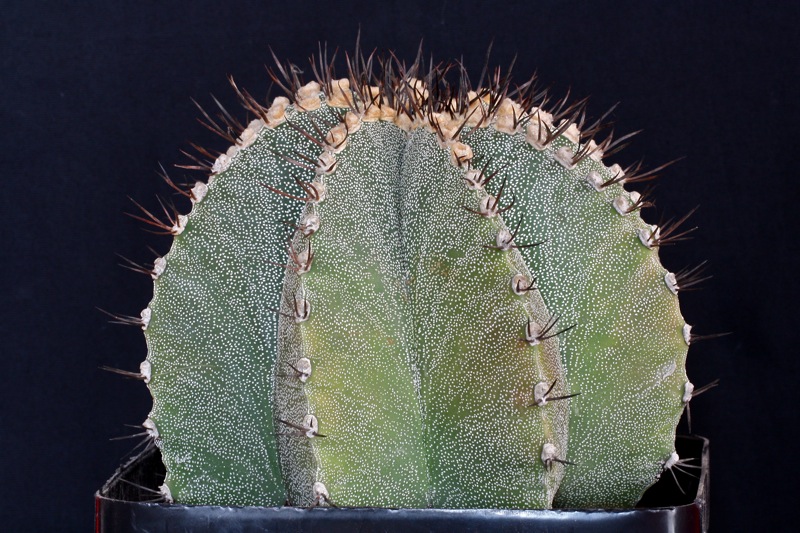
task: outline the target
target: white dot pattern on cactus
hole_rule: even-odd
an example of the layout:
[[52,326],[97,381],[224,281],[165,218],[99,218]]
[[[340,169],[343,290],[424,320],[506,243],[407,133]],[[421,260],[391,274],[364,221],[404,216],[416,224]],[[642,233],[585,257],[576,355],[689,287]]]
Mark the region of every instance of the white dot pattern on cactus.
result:
[[210,181],[207,197],[193,207],[187,226],[189,230],[177,237],[167,258],[170,265],[155,283],[153,302],[156,310],[146,333],[152,374],[149,385],[155,401],[150,417],[157,422],[162,435],[160,446],[168,472],[166,483],[180,502],[195,503],[224,500],[233,505],[260,504],[266,501],[282,501],[282,490],[271,495],[264,487],[282,484],[273,442],[277,430],[270,414],[272,370],[275,361],[277,316],[271,309],[281,306],[280,290],[264,291],[263,287],[281,287],[287,262],[285,242],[291,231],[283,222],[298,220],[303,204],[298,201],[284,202],[263,185],[300,194],[294,180],[298,167],[274,154],[290,154],[299,149],[312,150],[313,144],[299,133],[285,126],[280,135],[261,134],[247,150],[240,151],[228,171]]
[[[680,411],[677,407],[686,350],[676,345],[681,338],[682,320],[675,297],[664,284],[665,269],[659,263],[655,248],[643,248],[637,233],[655,231],[633,213],[621,218],[613,207],[614,197],[630,195],[618,184],[604,187],[600,193],[582,185],[588,172],[595,171],[607,181],[622,171],[586,158],[571,170],[553,161],[549,150],[532,151],[523,136],[498,135],[487,128],[469,136],[477,154],[489,143],[508,177],[509,194],[515,196],[518,207],[504,215],[510,227],[520,224],[517,240],[545,241],[544,245],[520,250],[533,271],[548,308],[558,313],[562,324],[578,324],[562,340],[562,357],[571,392],[581,392],[572,404],[580,416],[571,416],[568,458],[577,464],[569,466],[556,503],[575,506],[612,505],[621,492],[634,493],[644,480],[656,477],[659,466],[652,453],[653,446],[671,447]],[[654,435],[640,434],[634,429],[665,418],[670,420]],[[676,362],[682,367],[663,382],[657,370],[666,362]],[[618,457],[626,456],[636,467],[636,475],[618,466]],[[553,149],[576,149],[567,138],[553,141]],[[602,397],[603,409],[587,409],[581,404]],[[632,390],[618,385],[629,381],[640,384]],[[534,174],[532,168],[539,165],[547,171]]]
[[[427,108],[429,92],[421,80],[405,80],[410,106],[389,105],[378,87],[349,92],[355,82],[295,86],[295,103],[280,97],[239,135],[236,146],[213,161],[214,179],[192,188],[193,210],[176,218],[172,250],[153,268],[154,296],[141,318],[148,344],[148,379],[154,402],[149,418],[168,471],[162,493],[181,502],[276,506],[286,497],[294,505],[527,508],[631,505],[665,467],[688,388],[684,365],[690,330],[679,313],[676,284],[658,260],[658,228],[645,224],[633,207],[640,198],[624,189],[619,166],[605,167],[595,143],[586,151],[577,125],[565,122],[556,136],[553,115],[505,98],[499,104],[474,92],[456,113]],[[428,113],[408,113],[418,105]],[[512,242],[543,244],[516,247]]]

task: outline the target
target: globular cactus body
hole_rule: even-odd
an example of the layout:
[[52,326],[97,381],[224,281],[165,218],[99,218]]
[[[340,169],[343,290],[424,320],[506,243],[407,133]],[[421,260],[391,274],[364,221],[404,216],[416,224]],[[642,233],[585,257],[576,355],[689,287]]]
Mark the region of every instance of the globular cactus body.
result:
[[[244,104],[259,116],[240,134],[235,147],[215,161],[210,181],[193,189],[193,210],[174,224],[174,245],[154,273],[155,294],[142,319],[148,343],[147,380],[155,401],[147,424],[157,438],[168,473],[163,490],[180,502],[250,505],[310,505],[529,508],[632,505],[660,474],[673,449],[675,427],[685,403],[687,337],[675,290],[657,259],[658,235],[637,215],[637,196],[624,190],[619,170],[601,164],[601,147],[583,142],[568,113],[563,126],[542,110],[506,98],[507,85],[498,79],[483,91],[451,90],[433,67],[423,83],[411,77],[417,70],[388,65],[375,79],[354,60],[349,80],[322,79],[304,86],[289,79],[295,102],[280,98],[264,109],[245,93]],[[384,80],[380,88],[368,86],[371,79]]]

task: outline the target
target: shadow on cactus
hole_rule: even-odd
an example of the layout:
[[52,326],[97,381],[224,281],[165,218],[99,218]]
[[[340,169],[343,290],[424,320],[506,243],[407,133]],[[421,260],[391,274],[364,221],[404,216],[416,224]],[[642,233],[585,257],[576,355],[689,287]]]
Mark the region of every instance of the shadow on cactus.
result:
[[293,66],[278,63],[271,77],[288,95],[264,105],[232,84],[253,119],[245,128],[223,109],[216,119],[204,112],[205,124],[233,145],[221,156],[199,148],[193,167],[210,175],[184,193],[194,204],[188,215],[173,213],[165,223],[147,211],[139,218],[175,236],[171,250],[148,270],[154,280],[153,299],[137,321],[145,332],[149,352],[137,375],[149,385],[154,405],[143,427],[161,451],[168,475],[160,490],[166,500],[192,504],[478,508],[622,507],[634,505],[646,488],[680,459],[674,452],[675,427],[695,388],[685,375],[685,355],[693,337],[678,308],[678,291],[697,282],[697,271],[669,274],[658,261],[659,246],[684,238],[682,231],[645,224],[638,212],[650,202],[624,185],[652,179],[657,172],[602,163],[628,140],[610,136],[605,118],[587,124],[583,102],[552,101],[531,80],[516,85],[503,72],[485,70],[474,85],[459,63],[427,65],[419,58],[412,64],[357,52],[347,59],[348,77],[337,78],[325,52],[314,62],[315,81],[304,83]]

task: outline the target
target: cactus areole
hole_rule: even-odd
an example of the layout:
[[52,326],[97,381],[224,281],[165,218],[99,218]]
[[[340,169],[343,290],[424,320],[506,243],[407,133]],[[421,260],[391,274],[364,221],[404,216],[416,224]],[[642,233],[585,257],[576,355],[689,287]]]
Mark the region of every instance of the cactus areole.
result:
[[210,175],[185,193],[194,205],[187,215],[175,213],[166,223],[147,218],[175,236],[170,251],[153,265],[154,295],[139,319],[149,350],[139,373],[153,395],[153,408],[143,426],[161,452],[168,473],[161,490],[166,500],[189,504],[478,508],[631,507],[674,459],[675,427],[693,391],[684,371],[690,335],[676,298],[681,280],[661,267],[657,253],[668,232],[643,222],[638,210],[648,202],[624,185],[653,175],[602,162],[620,143],[601,133],[604,119],[586,125],[583,103],[553,102],[530,81],[517,86],[499,71],[473,85],[459,64],[423,66],[421,59],[410,65],[356,53],[348,58],[348,78],[337,78],[325,56],[315,62],[316,81],[305,83],[290,65],[279,64],[272,77],[288,94],[263,105],[234,85],[252,120],[245,128],[226,112],[204,121],[233,145],[219,157],[201,149],[195,165]]

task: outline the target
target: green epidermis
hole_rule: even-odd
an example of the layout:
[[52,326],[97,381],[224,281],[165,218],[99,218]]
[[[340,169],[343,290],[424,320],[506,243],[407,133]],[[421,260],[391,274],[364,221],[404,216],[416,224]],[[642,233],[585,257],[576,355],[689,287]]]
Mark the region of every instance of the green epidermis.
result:
[[[434,134],[418,128],[409,135],[391,123],[363,123],[337,158],[336,170],[325,178],[326,199],[305,212],[320,217],[320,230],[310,238],[295,239],[298,252],[312,245],[315,260],[309,273],[286,275],[279,354],[286,367],[304,357],[311,361],[312,374],[303,385],[292,374],[279,383],[276,405],[281,415],[298,423],[309,413],[315,414],[324,437],[308,438],[285,434],[279,441],[292,502],[303,505],[320,503],[313,491],[314,482],[323,482],[334,505],[542,508],[550,505],[561,474],[560,464],[547,469],[541,460],[542,446],[549,441],[566,454],[566,406],[531,407],[534,386],[541,381],[553,382],[561,375],[555,338],[533,347],[521,339],[528,319],[543,321],[548,315],[536,292],[519,297],[511,289],[511,278],[519,272],[531,276],[517,252],[486,249],[504,226],[500,218],[488,219],[470,212],[486,194],[467,190],[463,178],[464,170],[451,164],[448,148],[440,146]],[[311,318],[298,324],[290,317],[297,294],[311,302]]]
[[576,326],[560,338],[562,361],[571,392],[580,392],[580,396],[571,401],[569,464],[555,502],[560,507],[631,507],[662,472],[663,462],[674,449],[675,428],[684,407],[682,400],[687,346],[682,333],[684,323],[676,297],[665,284],[666,270],[659,264],[657,248],[647,248],[637,236],[637,229],[649,229],[637,212],[621,215],[611,204],[621,194],[630,206],[629,194],[617,183],[598,192],[589,183],[587,176],[593,170],[605,181],[614,177],[614,172],[588,157],[569,170],[552,156],[556,150],[565,146],[573,154],[578,147],[562,136],[541,152],[526,141],[523,131],[512,136],[487,128],[471,132],[469,139],[477,161],[491,161],[490,169],[501,168],[508,184],[508,192],[516,198],[516,207],[506,215],[509,226],[519,226],[517,240],[520,244],[545,241],[541,246],[521,249],[522,255],[537,275],[538,286],[549,309],[560,316],[560,324]]
[[[150,416],[160,434],[158,442],[167,471],[166,485],[175,501],[189,504],[250,505],[282,505],[286,497],[277,456],[272,408],[274,363],[276,356],[277,313],[285,269],[279,265],[286,262],[286,241],[291,232],[285,222],[297,220],[303,204],[271,192],[265,184],[287,192],[295,186],[296,167],[276,154],[313,149],[315,144],[286,124],[276,130],[264,129],[253,146],[239,152],[228,169],[211,179],[206,197],[194,206],[184,231],[175,237],[171,251],[165,256],[167,268],[154,283],[154,294],[149,306],[153,315],[145,332],[152,375],[149,386],[155,402]],[[303,127],[312,128],[307,116],[297,114],[296,119]]]

